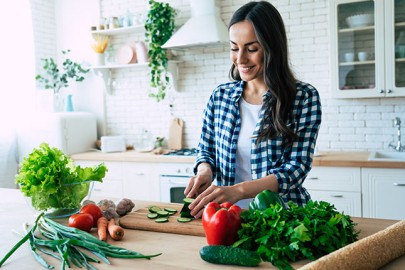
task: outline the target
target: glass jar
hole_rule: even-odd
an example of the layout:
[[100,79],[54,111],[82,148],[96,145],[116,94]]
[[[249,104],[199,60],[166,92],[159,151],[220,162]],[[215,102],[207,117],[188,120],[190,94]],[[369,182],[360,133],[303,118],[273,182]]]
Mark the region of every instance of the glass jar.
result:
[[117,17],[113,16],[115,17],[110,17],[109,24],[109,29],[113,29],[118,28],[120,27],[120,23],[118,17]]

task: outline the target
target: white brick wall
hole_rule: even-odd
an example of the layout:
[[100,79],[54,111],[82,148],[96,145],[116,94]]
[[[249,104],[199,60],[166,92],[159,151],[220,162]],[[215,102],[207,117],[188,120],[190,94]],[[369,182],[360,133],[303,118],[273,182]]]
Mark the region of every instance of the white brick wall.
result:
[[[386,149],[389,142],[395,139],[396,130],[391,121],[399,115],[405,124],[405,98],[387,98],[339,100],[330,98],[329,43],[329,0],[277,0],[271,2],[277,7],[284,18],[288,33],[291,61],[294,70],[298,78],[315,86],[320,93],[323,107],[323,120],[317,146],[321,150],[377,150]],[[150,130],[155,136],[167,136],[168,125],[172,116],[181,118],[185,121],[184,146],[195,147],[198,142],[201,125],[202,112],[209,95],[216,85],[228,81],[229,59],[228,48],[196,48],[177,53],[175,59],[182,61],[179,65],[180,74],[178,84],[178,92],[170,93],[167,99],[158,103],[148,97],[147,86],[148,88],[147,70],[137,69],[114,70],[113,77],[115,84],[113,94],[106,97],[106,119],[107,133],[112,135],[121,134],[126,136],[129,141],[134,141],[143,128]],[[54,43],[51,37],[55,30],[50,22],[38,27],[43,19],[53,21],[52,4],[44,0],[31,0],[41,8],[34,7],[36,43],[38,54],[42,56],[55,53],[53,49]],[[145,12],[147,0],[101,0],[101,13],[103,17],[122,15],[128,10],[133,13]],[[248,1],[234,0],[222,0],[221,5],[221,16],[227,24],[234,10]],[[184,0],[167,1],[178,10],[178,22],[184,22],[190,15],[189,0]],[[142,39],[141,35],[117,37],[112,40],[115,49],[129,40]]]

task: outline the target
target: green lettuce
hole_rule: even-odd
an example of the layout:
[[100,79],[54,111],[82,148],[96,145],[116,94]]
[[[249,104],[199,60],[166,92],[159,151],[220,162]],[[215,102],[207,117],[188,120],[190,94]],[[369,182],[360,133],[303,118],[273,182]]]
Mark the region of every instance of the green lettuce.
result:
[[89,187],[92,181],[102,182],[107,170],[106,166],[102,163],[96,166],[83,168],[75,165],[73,160],[59,149],[50,147],[47,143],[40,143],[39,148],[35,148],[28,156],[24,158],[21,164],[19,174],[16,175],[16,181],[25,197],[31,197],[31,202],[33,207],[38,210],[46,210],[54,208],[58,209],[65,208],[75,208],[80,207],[80,203],[87,195],[89,191]]

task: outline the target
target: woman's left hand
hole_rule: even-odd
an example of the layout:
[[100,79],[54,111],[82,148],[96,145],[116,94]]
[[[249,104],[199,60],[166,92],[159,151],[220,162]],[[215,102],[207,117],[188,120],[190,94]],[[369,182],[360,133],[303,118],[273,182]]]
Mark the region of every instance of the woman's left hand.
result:
[[227,202],[234,203],[240,200],[239,193],[235,185],[233,186],[221,186],[211,185],[203,192],[198,196],[195,199],[189,206],[190,214],[196,218],[200,218],[202,215],[205,206],[210,202],[215,202],[220,203]]

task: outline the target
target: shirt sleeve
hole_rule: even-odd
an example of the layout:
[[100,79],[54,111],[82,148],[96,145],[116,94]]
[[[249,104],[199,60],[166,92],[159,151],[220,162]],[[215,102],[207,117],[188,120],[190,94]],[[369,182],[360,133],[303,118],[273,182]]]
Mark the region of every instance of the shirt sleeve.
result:
[[214,120],[215,116],[214,107],[214,97],[212,94],[203,113],[203,121],[201,135],[199,143],[197,149],[197,156],[194,168],[194,174],[198,173],[197,172],[197,168],[200,163],[208,163],[211,167],[213,175],[214,180],[216,175],[215,154],[215,133]]
[[296,117],[297,121],[295,124],[296,134],[299,136],[289,149],[290,150],[285,151],[284,158],[285,162],[279,167],[270,170],[270,173],[275,175],[279,183],[279,192],[281,196],[283,196],[290,193],[290,197],[298,198],[300,194],[291,194],[298,190],[299,186],[303,184],[304,180],[311,168],[316,141],[321,122],[321,105],[319,95],[315,88],[311,86],[307,86],[310,91],[308,91],[302,103],[302,109],[297,111],[301,114]]

